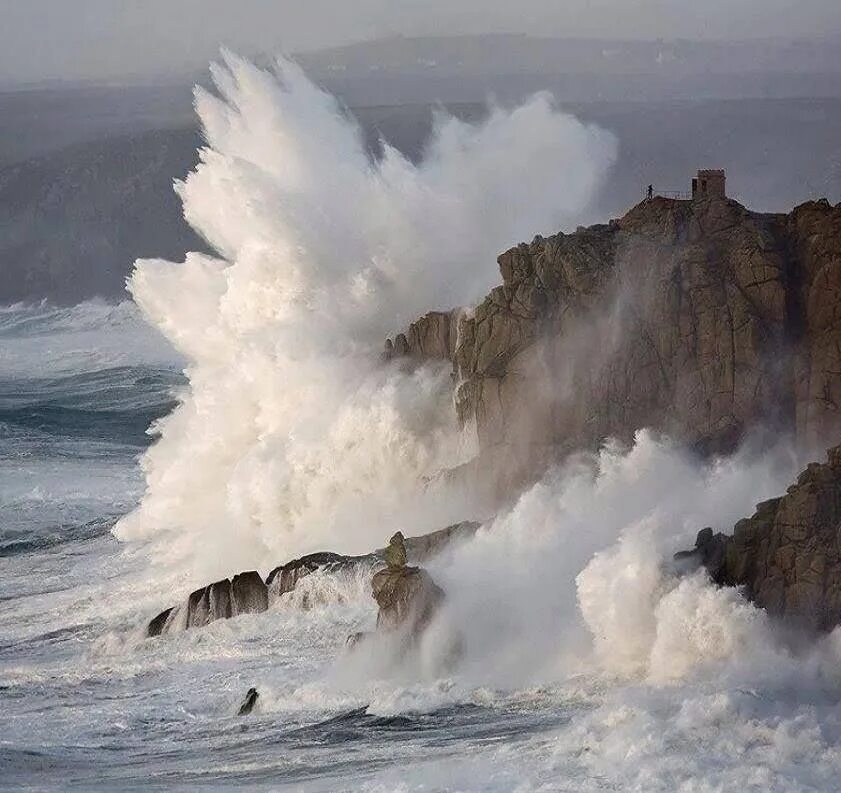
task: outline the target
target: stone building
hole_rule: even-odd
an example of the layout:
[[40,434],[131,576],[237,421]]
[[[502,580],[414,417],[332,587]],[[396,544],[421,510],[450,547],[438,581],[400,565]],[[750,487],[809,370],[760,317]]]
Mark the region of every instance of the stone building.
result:
[[718,197],[722,198],[726,197],[726,181],[725,170],[721,169],[699,169],[696,176],[692,181],[692,199],[711,197]]

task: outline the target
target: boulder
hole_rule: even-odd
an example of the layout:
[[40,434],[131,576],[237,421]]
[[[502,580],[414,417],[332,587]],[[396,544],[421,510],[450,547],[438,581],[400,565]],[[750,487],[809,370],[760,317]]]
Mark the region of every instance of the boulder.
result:
[[268,589],[257,571],[248,571],[237,575],[232,579],[224,579],[196,590],[189,595],[184,606],[168,608],[151,620],[147,627],[147,636],[154,637],[167,632],[177,623],[185,629],[201,627],[219,619],[227,619],[241,614],[262,612],[268,609]]
[[277,597],[295,589],[297,582],[302,578],[321,568],[336,569],[349,566],[357,562],[365,557],[351,557],[329,552],[317,552],[294,560],[274,568],[267,577],[266,582],[273,596]]
[[387,556],[394,562],[421,561],[434,557],[452,543],[471,537],[479,527],[479,523],[465,521],[425,535],[404,539],[401,532],[395,534],[389,547],[362,556],[350,556],[329,552],[318,552],[301,557],[274,568],[264,582],[257,571],[245,572],[198,589],[191,593],[184,604],[164,610],[149,622],[146,629],[147,636],[156,637],[176,629],[197,628],[219,619],[225,619],[245,613],[256,613],[268,610],[269,598],[277,598],[294,590],[300,580],[318,570],[335,573],[363,566],[371,568],[383,563]]
[[259,694],[256,688],[250,688],[247,693],[239,709],[238,714],[239,716],[247,715],[251,713],[259,697]]
[[402,567],[407,564],[407,553],[404,538],[402,532],[397,531],[391,538],[388,545],[384,551],[383,555],[386,565],[391,568]]
[[404,631],[411,637],[418,638],[434,617],[444,598],[444,593],[434,582],[426,571],[419,567],[401,566],[399,567],[387,567],[374,574],[372,581],[372,594],[378,605],[377,628],[380,632]]
[[231,582],[230,593],[232,616],[247,613],[259,613],[268,609],[268,587],[257,571],[249,571],[235,575]]

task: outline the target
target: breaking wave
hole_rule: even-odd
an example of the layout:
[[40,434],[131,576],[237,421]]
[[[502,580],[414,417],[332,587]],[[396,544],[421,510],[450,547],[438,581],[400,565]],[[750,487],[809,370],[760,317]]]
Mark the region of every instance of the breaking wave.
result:
[[491,107],[485,120],[472,126],[440,113],[421,163],[415,166],[385,142],[380,160],[369,159],[354,121],[292,63],[280,60],[271,73],[229,54],[212,70],[216,92],[197,90],[196,103],[207,143],[195,172],[177,186],[187,219],[220,254],[216,258],[192,252],[183,263],[139,260],[128,287],[144,313],[186,358],[189,392],[177,410],[155,427],[162,437],[142,460],[148,488],[139,508],[116,526],[118,538],[151,542],[159,563],[185,570],[196,581],[242,567],[259,567],[324,546],[339,551],[368,550],[399,526],[409,533],[437,528],[480,510],[435,475],[472,457],[476,439],[456,426],[448,370],[430,367],[408,374],[377,361],[384,339],[428,309],[470,306],[497,280],[493,259],[500,250],[538,228],[553,229],[575,223],[596,193],[616,153],[614,137],[556,110],[548,96],[538,95],[513,110]]

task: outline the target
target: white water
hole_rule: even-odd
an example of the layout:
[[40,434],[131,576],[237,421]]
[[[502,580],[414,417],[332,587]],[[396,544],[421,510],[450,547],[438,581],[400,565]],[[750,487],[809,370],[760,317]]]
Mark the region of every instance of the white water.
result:
[[[424,309],[469,304],[497,279],[492,255],[521,237],[577,221],[613,156],[614,142],[537,100],[514,112],[497,111],[479,130],[444,120],[426,162],[412,167],[391,151],[379,167],[367,163],[346,120],[298,72],[285,66],[285,86],[234,58],[220,78],[226,101],[199,98],[210,147],[198,172],[181,188],[187,213],[225,258],[190,257],[186,263],[141,262],[131,284],[136,300],[188,361],[189,389],[180,408],[159,425],[164,437],[135,468],[138,440],[103,412],[96,423],[70,410],[64,424],[33,430],[25,414],[33,393],[62,408],[160,405],[160,378],[179,361],[133,323],[128,305],[110,314],[95,304],[68,310],[16,307],[3,314],[0,349],[17,367],[2,379],[4,403],[14,408],[3,424],[0,585],[0,789],[188,789],[597,791],[835,790],[841,769],[840,638],[835,633],[814,647],[792,648],[762,614],[731,591],[716,590],[699,574],[679,580],[666,563],[705,524],[727,529],[762,499],[782,492],[796,468],[785,449],[757,458],[747,453],[704,467],[643,430],[630,450],[611,446],[552,471],[470,541],[429,566],[448,594],[447,607],[414,659],[396,666],[386,655],[345,655],[344,637],[373,626],[375,613],[366,578],[312,576],[268,611],[153,640],[141,638],[144,621],[198,583],[254,565],[262,569],[316,547],[369,551],[399,527],[411,532],[474,516],[482,506],[426,477],[471,455],[473,442],[454,427],[447,372],[432,369],[409,374],[376,363],[379,342]],[[460,665],[443,673],[440,648],[454,631],[464,638]],[[251,685],[261,691],[256,713],[244,721],[233,714]],[[116,541],[107,528],[132,505],[137,508],[118,524]],[[48,360],[49,374],[26,361]]]
[[440,481],[423,486],[442,470],[466,461],[475,452],[473,439],[456,428],[449,375],[444,367],[406,374],[377,362],[384,340],[427,310],[471,305],[499,280],[493,260],[501,249],[533,233],[572,224],[593,198],[614,156],[616,144],[611,136],[554,110],[548,97],[538,96],[513,111],[494,109],[478,127],[440,116],[423,161],[416,167],[387,145],[382,161],[371,163],[355,125],[291,63],[280,63],[280,79],[232,56],[213,71],[220,97],[198,92],[197,105],[208,143],[199,168],[179,187],[188,220],[216,247],[222,259],[190,255],[185,263],[139,262],[129,288],[144,312],[189,360],[190,393],[181,409],[161,424],[162,439],[143,460],[149,489],[138,510],[118,524],[119,538],[154,542],[159,564],[185,569],[197,583],[238,567],[260,567],[319,548],[358,552],[378,546],[397,524],[408,534],[431,530],[479,511]]

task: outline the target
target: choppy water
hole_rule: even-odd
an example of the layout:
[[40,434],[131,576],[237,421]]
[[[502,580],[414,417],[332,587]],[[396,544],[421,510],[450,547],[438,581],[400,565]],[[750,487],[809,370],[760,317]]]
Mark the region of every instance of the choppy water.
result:
[[[784,656],[757,659],[749,671],[703,671],[667,685],[616,678],[584,668],[574,675],[535,675],[532,683],[490,684],[475,667],[442,676],[401,671],[385,674],[363,658],[352,662],[342,649],[347,633],[372,627],[375,616],[365,577],[306,581],[316,605],[306,610],[282,602],[263,615],[249,615],[157,640],[142,639],[143,622],[183,590],[183,581],[157,578],[143,551],[119,544],[110,531],[116,519],[135,505],[143,487],[136,459],[148,441],[145,426],[168,410],[182,381],[177,356],[141,322],[130,303],[115,307],[94,303],[70,309],[16,307],[0,312],[0,786],[4,790],[189,790],[230,789],[331,791],[356,790],[636,790],[640,791],[835,790],[841,769],[841,714],[838,679],[812,659],[802,664]],[[262,693],[253,716],[237,717],[239,701],[251,685]]]

